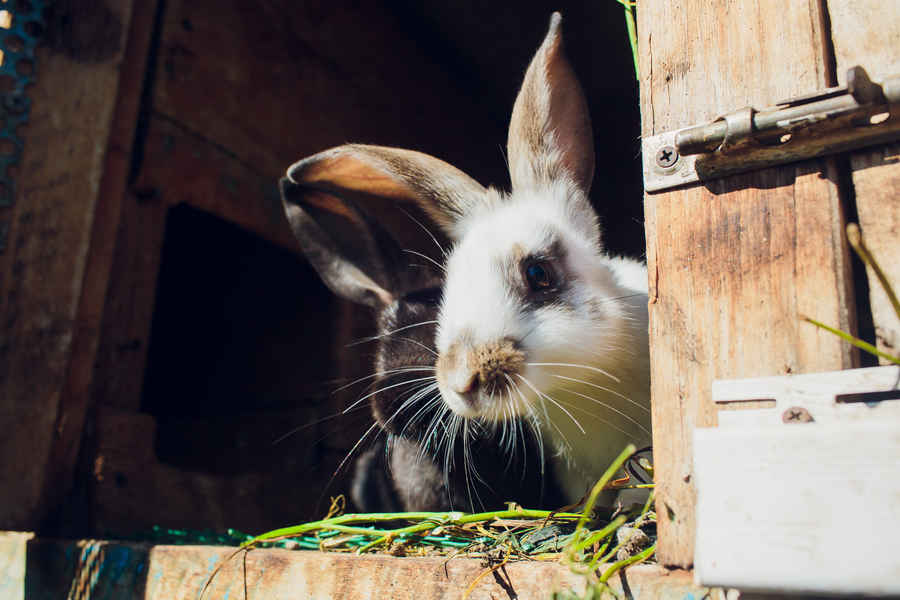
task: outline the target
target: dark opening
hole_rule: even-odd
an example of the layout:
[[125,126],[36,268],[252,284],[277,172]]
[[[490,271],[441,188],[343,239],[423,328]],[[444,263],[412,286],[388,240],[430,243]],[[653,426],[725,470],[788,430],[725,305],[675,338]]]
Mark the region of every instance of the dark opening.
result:
[[332,330],[332,296],[310,266],[298,256],[212,215],[184,205],[169,210],[142,399],[142,410],[155,416],[158,424],[156,451],[161,461],[181,468],[219,474],[268,471],[287,460],[300,460],[303,453],[292,447],[298,439],[275,445],[271,442],[310,418],[318,401],[327,396],[331,354],[328,340]]

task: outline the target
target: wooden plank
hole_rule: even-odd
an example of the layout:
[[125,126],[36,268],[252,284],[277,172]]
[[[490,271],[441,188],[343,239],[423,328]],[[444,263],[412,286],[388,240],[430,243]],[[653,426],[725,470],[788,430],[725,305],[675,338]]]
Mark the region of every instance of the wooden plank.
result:
[[694,455],[697,492],[697,528],[695,574],[698,583],[757,591],[807,594],[900,595],[900,540],[896,525],[900,520],[900,466],[900,432],[895,421],[869,420],[863,422],[797,425],[740,429],[695,429],[694,434]]
[[0,532],[0,597],[10,600],[25,600],[24,584],[26,572],[26,550],[27,542],[35,536],[31,533],[21,532]]
[[[867,244],[896,290],[900,288],[900,261],[895,260],[900,252],[900,144],[892,144],[875,149],[853,153],[850,161],[858,218]],[[828,0],[832,39],[836,60],[838,81],[844,85],[847,69],[861,64],[875,81],[900,73],[900,56],[897,52],[897,41],[900,37],[900,4],[873,0]],[[883,351],[896,355],[900,354],[900,320],[870,268],[868,269],[870,303],[874,321],[877,345]],[[891,120],[900,119],[900,112],[896,111]],[[887,363],[886,359],[880,359],[883,365]]]
[[787,411],[799,407],[804,408],[816,423],[834,423],[876,418],[900,420],[900,391],[897,386],[900,381],[900,366],[879,367],[809,374],[728,380],[714,380],[712,387],[712,398],[719,409],[730,404],[739,406],[762,399],[771,399],[771,407],[724,411],[718,415],[718,426],[722,428],[771,425],[780,426]]
[[[694,496],[691,443],[693,427],[715,425],[717,414],[709,393],[713,379],[836,369],[852,365],[851,352],[835,338],[799,321],[801,313],[849,328],[851,303],[847,287],[847,258],[842,239],[843,217],[830,161],[813,161],[733,177],[708,184],[644,197],[649,278],[654,448],[660,535],[659,558],[666,565],[687,566],[693,560]],[[713,120],[718,115],[749,105],[760,106],[825,87],[829,83],[821,8],[815,0],[784,3],[776,11],[766,3],[692,0],[678,3],[655,2],[638,4],[642,130],[644,137]]]
[[[7,527],[36,527],[68,488],[80,437],[108,266],[110,233],[114,232],[134,118],[135,96],[139,91],[141,42],[130,36],[132,2],[112,3],[66,3],[47,32],[50,43],[37,51],[36,83],[30,90],[33,102],[17,184],[16,204],[8,211],[11,224],[7,248],[0,258],[0,419],[7,427],[0,443],[0,522]],[[78,23],[79,27],[65,27],[65,22]]]
[[[273,447],[273,432],[280,432],[290,424],[316,422],[315,406],[300,405],[295,411],[250,414],[240,417],[183,419],[182,427],[193,430],[200,441],[207,439],[218,429],[240,427],[245,446],[221,450],[218,464],[204,464],[199,471],[163,463],[156,457],[157,422],[150,414],[133,414],[98,408],[96,422],[96,452],[94,456],[91,488],[93,529],[100,535],[131,536],[148,532],[154,525],[168,528],[224,530],[230,527],[246,532],[261,531],[317,518],[327,508],[326,483],[343,454],[327,455],[315,448],[323,428],[312,428]],[[336,489],[348,489],[346,469],[336,479]]]
[[[31,534],[0,534],[0,557],[17,556],[25,569],[0,570],[0,589],[26,590],[28,600],[45,600],[69,597],[70,589],[77,589],[80,597],[113,600],[197,600],[201,589],[215,567],[233,553],[234,548],[199,546],[151,546],[144,544],[91,540],[72,542],[31,538]],[[248,552],[245,564],[240,557],[231,560],[218,574],[203,598],[244,598],[245,582],[248,597],[274,600],[331,599],[360,600],[370,598],[458,600],[473,581],[487,569],[482,561],[475,559],[417,558],[265,549]],[[584,590],[584,579],[558,563],[511,560],[494,576],[483,576],[468,597],[474,600],[487,600],[499,598],[546,599],[556,589]],[[711,592],[692,584],[690,572],[666,570],[654,565],[636,565],[626,570],[627,597],[655,600],[706,597]],[[623,577],[615,576],[609,582],[618,595],[623,594]],[[713,593],[712,598],[724,598],[723,594]]]
[[[480,104],[478,94],[454,81],[405,34],[404,23],[377,1],[341,1],[300,9],[290,0],[273,0],[257,5],[238,0],[224,2],[178,0],[167,3],[153,103],[156,110],[233,153],[238,159],[271,177],[277,177],[295,160],[334,145],[355,141],[412,148],[438,155],[486,183],[506,181],[505,165],[495,143],[471,144],[472,132],[497,132],[487,140],[504,140],[505,136]],[[197,98],[209,98],[215,89],[216,102],[197,102]]]
[[291,251],[300,252],[283,214],[274,177],[264,176],[241,162],[228,152],[165,118],[154,114],[149,118],[137,177],[126,194],[118,232],[110,282],[108,287],[102,337],[97,357],[97,379],[93,393],[95,402],[108,406],[138,410],[151,327],[167,214],[170,207],[185,203],[215,214]]

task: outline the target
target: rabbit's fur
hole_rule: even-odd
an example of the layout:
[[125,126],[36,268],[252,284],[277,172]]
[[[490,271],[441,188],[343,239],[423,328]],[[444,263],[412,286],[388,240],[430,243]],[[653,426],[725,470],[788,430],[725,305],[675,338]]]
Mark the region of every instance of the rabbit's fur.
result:
[[[560,14],[554,13],[545,39],[529,65],[513,109],[507,146],[512,189],[509,193],[483,186],[457,169],[433,157],[409,150],[363,145],[340,146],[295,163],[287,172],[291,184],[312,194],[354,195],[417,204],[454,243],[446,258],[446,275],[437,315],[435,376],[449,421],[465,423],[472,429],[527,432],[552,464],[556,479],[569,501],[579,499],[629,441],[640,447],[650,443],[649,372],[646,266],[636,261],[608,256],[603,250],[598,219],[588,198],[594,172],[593,140],[585,97],[563,52]],[[386,301],[395,295],[370,279],[361,295]]]

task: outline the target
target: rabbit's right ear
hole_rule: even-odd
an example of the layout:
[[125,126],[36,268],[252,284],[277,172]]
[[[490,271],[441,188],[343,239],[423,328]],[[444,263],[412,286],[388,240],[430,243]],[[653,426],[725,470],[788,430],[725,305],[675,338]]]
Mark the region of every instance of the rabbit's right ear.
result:
[[479,183],[452,165],[424,153],[396,148],[357,144],[348,144],[324,151],[295,163],[286,171],[289,181],[304,187],[345,197],[349,195],[375,197],[379,199],[418,205],[450,238],[459,239],[461,230],[459,222],[485,201],[486,191]]
[[351,201],[316,190],[302,187],[283,177],[279,183],[282,201],[289,224],[305,255],[327,286],[336,294],[352,301],[376,307],[389,304],[403,291],[396,273],[396,265],[400,263],[401,250],[391,236],[359,210]]

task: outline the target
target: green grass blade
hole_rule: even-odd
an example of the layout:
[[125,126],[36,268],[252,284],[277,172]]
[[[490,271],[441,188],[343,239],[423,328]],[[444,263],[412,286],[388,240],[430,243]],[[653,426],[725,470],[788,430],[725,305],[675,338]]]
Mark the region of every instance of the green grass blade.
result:
[[841,338],[854,346],[874,355],[885,359],[895,364],[900,365],[900,358],[888,354],[881,351],[872,345],[843,331],[831,327],[823,323],[809,317],[803,316],[804,320]]

